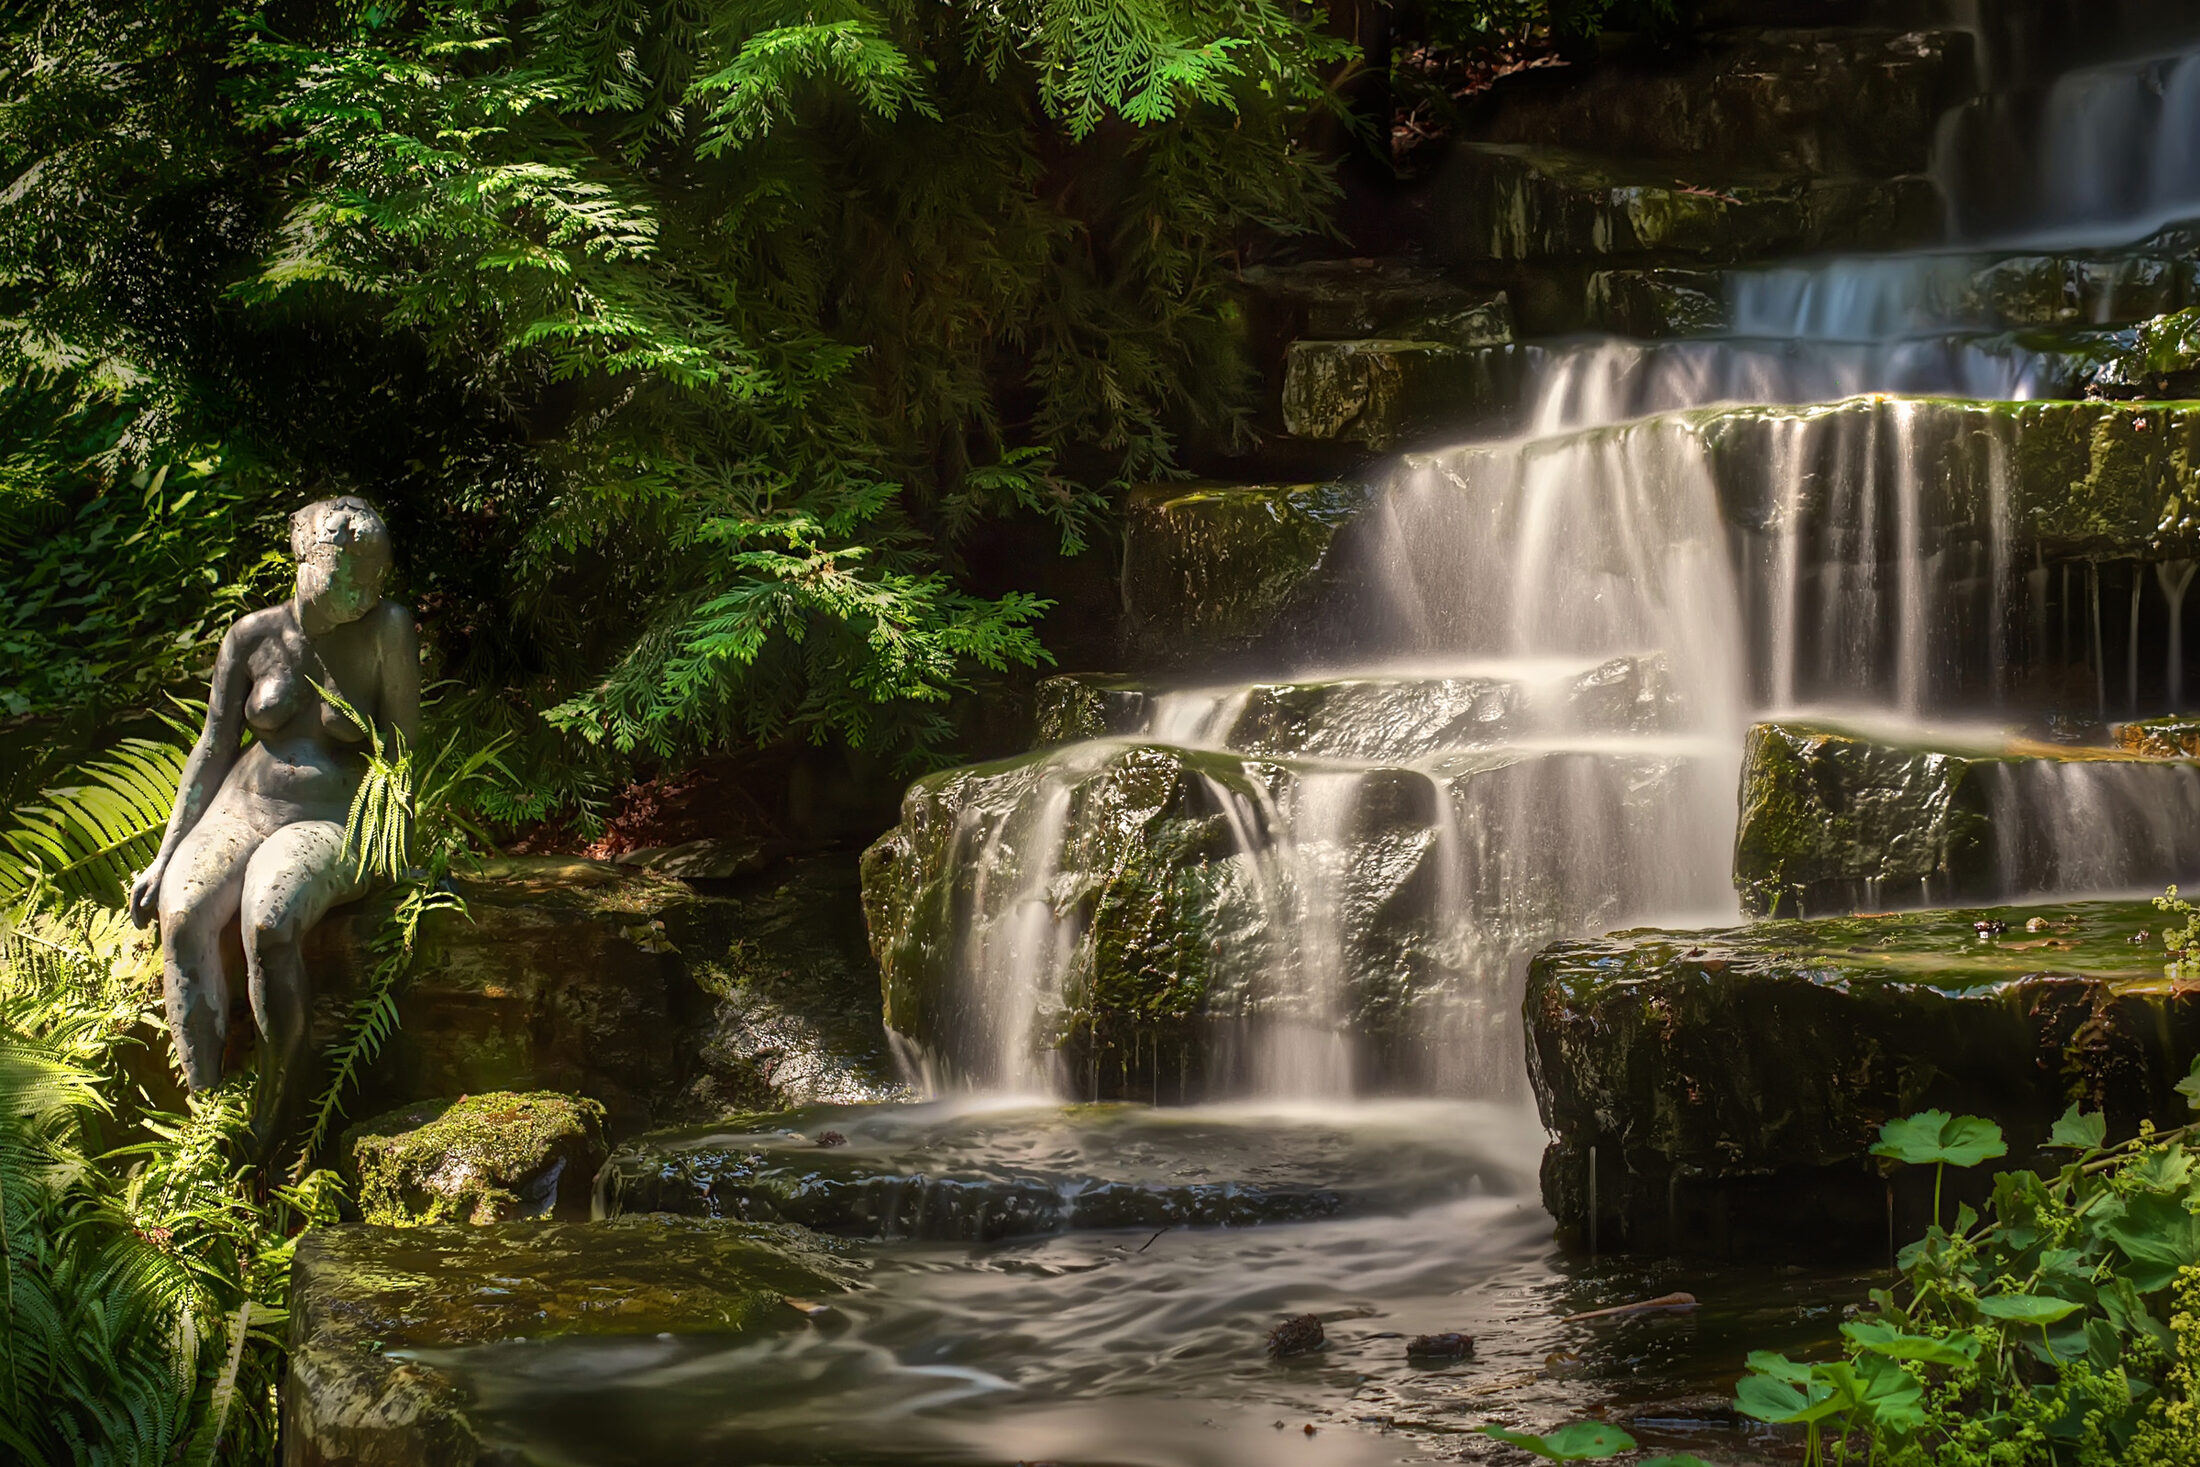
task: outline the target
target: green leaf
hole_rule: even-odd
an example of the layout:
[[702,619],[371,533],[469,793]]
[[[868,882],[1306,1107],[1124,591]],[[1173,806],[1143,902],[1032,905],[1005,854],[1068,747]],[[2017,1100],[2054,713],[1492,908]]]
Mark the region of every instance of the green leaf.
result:
[[2187,1099],[2188,1105],[2195,1110],[2200,1110],[2200,1059],[2196,1059],[2188,1075],[2175,1086],[2176,1091]]
[[[1738,1383],[1734,1408],[1742,1414],[1773,1424],[1802,1424],[1823,1419],[1842,1409],[1832,1390],[1822,1383],[1798,1384],[1766,1374],[1745,1375]],[[1811,1372],[1805,1366],[1806,1380]]]
[[1566,1462],[1606,1459],[1635,1449],[1634,1439],[1618,1427],[1592,1422],[1575,1422],[1542,1436],[1515,1431],[1490,1423],[1479,1428],[1480,1432],[1549,1461]]
[[2047,1143],[2048,1147],[2086,1151],[2097,1149],[2104,1143],[2106,1136],[2106,1119],[2103,1113],[2081,1114],[2078,1103],[2073,1102],[2063,1115],[2055,1124]]
[[1870,1322],[1852,1322],[1842,1326],[1843,1333],[1860,1349],[1889,1359],[1960,1368],[1974,1362],[1978,1356],[1980,1346],[1976,1337],[1968,1332],[1959,1332],[1943,1337],[1911,1334],[1882,1323]]
[[2083,1307],[2069,1301],[2051,1297],[2018,1293],[2007,1293],[1983,1297],[1978,1300],[1978,1308],[1988,1317],[2023,1326],[2042,1327],[2062,1320]]
[[2095,1224],[2100,1234],[2115,1244],[2132,1263],[2122,1273],[2141,1294],[2155,1292],[2173,1282],[2181,1269],[2200,1262],[2200,1219],[2187,1210],[2180,1197],[2144,1192],[2122,1200],[2121,1208],[2105,1208]]
[[1914,1165],[1943,1164],[1966,1168],[2008,1154],[2001,1128],[1992,1121],[1972,1116],[1954,1116],[1936,1109],[1887,1123],[1881,1130],[1881,1140],[1871,1148],[1871,1154]]

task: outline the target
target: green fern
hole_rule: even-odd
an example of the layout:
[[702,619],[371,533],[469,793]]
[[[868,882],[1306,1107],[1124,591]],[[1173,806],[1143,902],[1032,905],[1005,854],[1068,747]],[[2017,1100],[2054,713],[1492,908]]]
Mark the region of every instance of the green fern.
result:
[[108,756],[77,769],[64,785],[44,791],[37,802],[14,811],[0,833],[0,846],[10,859],[0,859],[0,908],[17,904],[36,886],[44,887],[63,903],[90,900],[117,906],[123,902],[136,872],[151,862],[169,819],[188,749],[148,738],[125,739]]

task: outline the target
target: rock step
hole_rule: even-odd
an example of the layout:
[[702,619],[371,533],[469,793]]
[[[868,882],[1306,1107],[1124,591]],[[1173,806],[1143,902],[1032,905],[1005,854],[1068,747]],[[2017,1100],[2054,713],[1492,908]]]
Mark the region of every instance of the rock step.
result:
[[471,1467],[508,1458],[481,1439],[469,1417],[468,1393],[427,1352],[572,1335],[648,1338],[667,1332],[726,1336],[801,1325],[803,1318],[787,1300],[828,1298],[855,1283],[859,1272],[820,1241],[794,1230],[663,1217],[633,1217],[602,1223],[517,1222],[475,1226],[395,1228],[357,1225],[310,1229],[299,1241],[290,1274],[290,1350],[283,1396],[286,1461],[334,1467]]
[[1118,677],[1070,674],[1041,682],[1035,697],[1042,745],[1091,738],[1146,740],[1260,756],[1378,762],[1418,759],[1468,748],[1497,746],[1542,733],[1648,733],[1674,730],[1680,712],[1663,657],[1650,655],[1571,664],[1555,661],[1463,669],[1455,673],[1378,674],[1169,690]]
[[865,855],[865,908],[884,979],[887,1023],[949,1074],[983,1085],[1017,1085],[1035,1055],[1050,1055],[1091,1094],[1175,1100],[1241,1093],[1259,1082],[1262,1048],[1278,1030],[1303,1029],[1338,1044],[1361,1084],[1456,1090],[1467,1073],[1509,1074],[1516,1041],[1506,995],[1515,962],[1555,935],[1607,929],[1634,912],[1715,909],[1725,904],[1734,752],[1725,742],[1641,736],[1458,752],[1412,764],[1344,764],[1105,740],[927,776],[909,789],[900,824]]
[[[1888,258],[1861,257],[1783,269],[1723,270],[1681,267],[1623,267],[1596,271],[1590,276],[1580,318],[1538,326],[1546,331],[1586,327],[1649,339],[1731,332],[1833,339],[1944,333],[1950,331],[1994,332],[2129,325],[2200,303],[2200,265],[2187,232],[2179,231],[2122,251],[2019,255],[1964,253]],[[1866,301],[1878,308],[1868,320],[1856,314]]]
[[674,1213],[796,1224],[830,1234],[883,1238],[988,1240],[1083,1229],[1245,1226],[1372,1212],[1398,1212],[1475,1193],[1505,1192],[1511,1184],[1498,1161],[1459,1136],[1388,1133],[1365,1122],[1327,1124],[1298,1117],[1236,1116],[1119,1104],[1063,1108],[973,1109],[937,1105],[811,1109],[746,1125],[639,1137],[614,1154],[598,1180],[598,1211]]
[[1552,146],[1639,158],[1688,159],[1693,163],[1784,170],[1806,175],[1884,176],[1924,172],[1939,116],[1977,91],[1973,38],[1967,31],[1851,28],[1782,29],[1753,27],[1712,31],[1674,52],[1614,57],[1585,72],[1579,67],[1517,73],[1480,99],[1466,121],[1467,134],[1496,143]]
[[2156,888],[2200,876],[2200,764],[2116,751],[2027,744],[1893,743],[1821,726],[1767,723],[1751,729],[1744,758],[1735,859],[1735,886],[1751,914],[1804,916],[1963,901],[2003,900],[2029,893]]
[[[1974,580],[1988,574],[1998,532],[2012,572],[2042,562],[2167,561],[2200,554],[2200,403],[1915,400],[1877,394],[1808,406],[1719,406],[1519,444],[1488,444],[1404,457],[1401,472],[1455,483],[1465,495],[1489,472],[1547,457],[1581,453],[1589,473],[1600,450],[1631,435],[1683,436],[1699,448],[1724,519],[1745,538],[1803,532],[1813,572],[1885,555],[1867,525],[1894,526],[1900,501],[1914,502],[1922,549],[1953,551],[1946,565],[1975,564]],[[1381,597],[1354,556],[1354,543],[1376,518],[1360,513],[1381,496],[1369,484],[1233,485],[1208,482],[1147,486],[1125,503],[1125,663],[1134,670],[1224,668],[1265,646],[1289,646],[1300,656],[1338,661],[1353,655],[1360,607]],[[1643,461],[1668,462],[1663,443]]]
[[1693,261],[1719,264],[1810,252],[1919,248],[1938,241],[1945,225],[1938,187],[1919,174],[1884,179],[1747,174],[1608,159],[1563,149],[1464,141],[1450,151],[1432,194],[1433,234],[1448,263],[1464,270],[1495,263],[1654,257],[1646,263]]
[[1930,1220],[1932,1169],[1910,1167],[1888,1179],[1869,1151],[1883,1122],[1931,1107],[1987,1116],[2006,1131],[2010,1161],[1948,1177],[1950,1200],[1975,1199],[1998,1166],[2027,1164],[2067,1105],[2107,1111],[2113,1134],[2129,1135],[2142,1120],[2183,1121],[2191,1111],[2174,1088],[2200,1052],[2200,989],[2165,977],[2160,914],[2138,900],[1765,923],[1720,932],[1633,931],[1551,945],[1530,965],[1526,1003],[1532,1084],[1552,1142],[1543,1164],[1543,1198],[1568,1238],[1586,1237],[1593,1149],[1598,1241],[1604,1248],[1824,1261],[1833,1256],[1885,1259],[1894,1240],[1918,1237]]

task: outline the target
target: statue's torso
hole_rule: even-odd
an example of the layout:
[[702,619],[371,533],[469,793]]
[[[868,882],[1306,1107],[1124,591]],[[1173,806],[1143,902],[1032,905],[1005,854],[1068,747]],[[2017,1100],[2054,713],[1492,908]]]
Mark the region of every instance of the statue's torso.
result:
[[404,609],[385,601],[357,620],[310,639],[300,628],[287,604],[269,608],[240,621],[252,680],[244,714],[254,736],[223,784],[222,801],[242,805],[255,822],[272,826],[306,820],[345,820],[364,765],[365,732],[320,696],[314,684],[335,689],[365,718],[378,718],[381,659],[390,648],[387,632],[393,618],[410,618]]

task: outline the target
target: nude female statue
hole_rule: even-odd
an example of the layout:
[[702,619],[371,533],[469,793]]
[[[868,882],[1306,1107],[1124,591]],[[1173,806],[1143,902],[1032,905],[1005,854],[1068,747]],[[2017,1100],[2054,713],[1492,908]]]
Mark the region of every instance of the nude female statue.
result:
[[345,821],[364,766],[365,731],[319,696],[314,686],[331,687],[382,730],[415,739],[419,712],[419,653],[412,612],[380,595],[392,564],[388,528],[365,500],[348,496],[310,504],[290,521],[297,576],[294,598],[243,617],[227,633],[217,655],[205,727],[183,768],[175,808],[157,856],[133,884],[130,913],[141,928],[158,916],[164,956],[166,1012],[186,1084],[195,1094],[221,1081],[234,975],[225,968],[223,933],[232,920],[240,923],[251,1005],[263,1046],[252,1106],[252,1141],[258,1157],[270,1155],[288,1119],[306,1057],[309,991],[300,953],[304,936],[328,909],[363,892],[345,848]]

